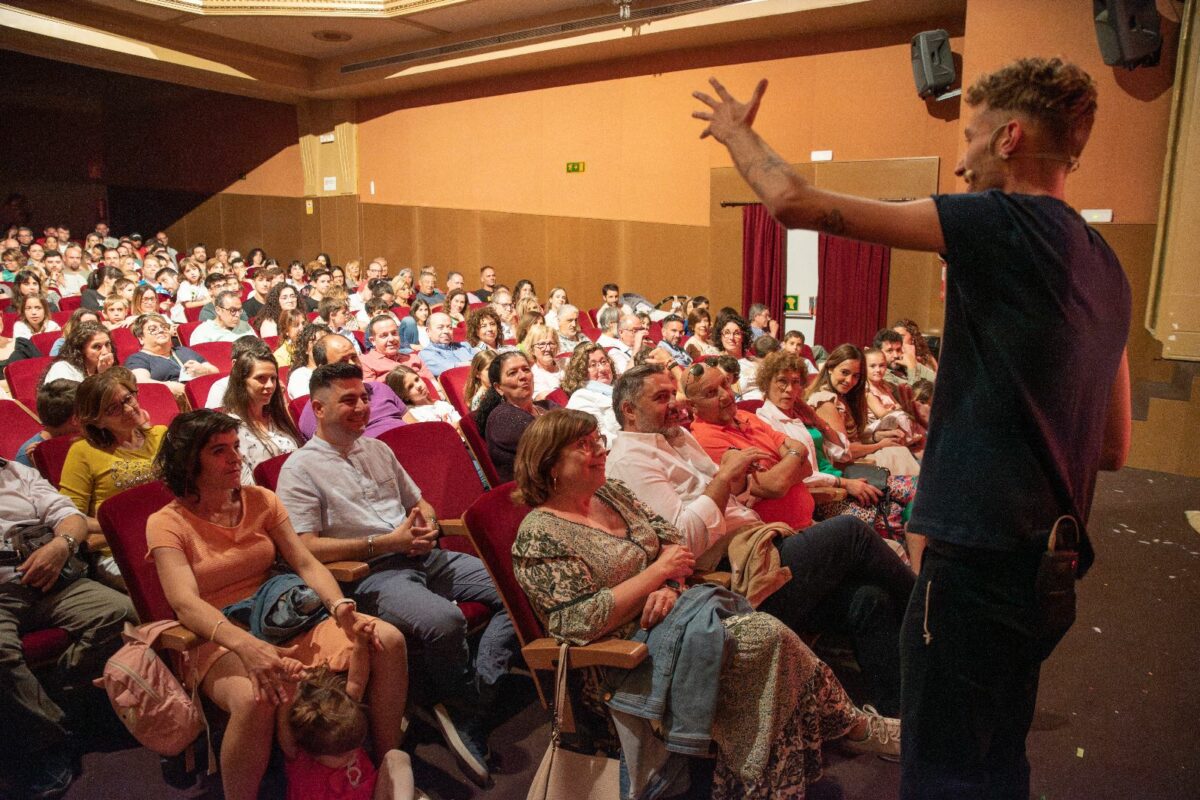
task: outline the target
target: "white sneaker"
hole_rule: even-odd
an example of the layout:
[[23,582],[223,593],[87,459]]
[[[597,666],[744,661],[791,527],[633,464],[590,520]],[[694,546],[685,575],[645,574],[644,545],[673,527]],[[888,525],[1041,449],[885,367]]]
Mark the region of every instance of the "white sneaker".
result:
[[867,732],[862,739],[856,740],[846,736],[841,740],[847,749],[857,753],[873,754],[890,761],[899,761],[901,741],[900,719],[884,717],[871,705],[863,705],[859,715],[867,720]]

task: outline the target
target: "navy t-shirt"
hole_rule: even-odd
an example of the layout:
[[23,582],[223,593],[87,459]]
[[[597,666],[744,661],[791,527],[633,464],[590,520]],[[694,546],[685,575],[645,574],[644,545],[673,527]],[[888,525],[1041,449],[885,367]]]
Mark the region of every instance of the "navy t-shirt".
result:
[[148,370],[152,379],[156,381],[178,381],[181,373],[182,364],[190,360],[206,364],[206,359],[194,350],[184,346],[173,347],[172,357],[163,357],[140,351],[129,356],[122,365],[129,369],[144,369]]
[[1064,202],[1047,196],[1007,194],[993,189],[984,193],[934,196],[943,231],[947,265],[945,326],[927,444],[909,530],[960,545],[998,550],[1016,550],[1032,536],[1047,533],[1060,514],[1073,513],[1087,521],[1102,450],[1108,399],[1126,342],[1131,316],[1130,287],[1118,260],[1103,238]]

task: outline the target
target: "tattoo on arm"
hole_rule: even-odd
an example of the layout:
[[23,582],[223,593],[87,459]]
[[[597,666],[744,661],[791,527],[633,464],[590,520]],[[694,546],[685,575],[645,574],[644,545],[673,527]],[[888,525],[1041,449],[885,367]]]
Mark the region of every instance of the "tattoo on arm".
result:
[[845,222],[840,212],[837,208],[833,208],[819,216],[816,221],[816,226],[819,231],[834,235],[840,235],[845,232],[846,227]]
[[774,152],[767,152],[758,160],[749,164],[744,173],[747,181],[760,197],[767,196],[771,187],[766,182],[780,174],[787,175],[791,172],[790,166]]

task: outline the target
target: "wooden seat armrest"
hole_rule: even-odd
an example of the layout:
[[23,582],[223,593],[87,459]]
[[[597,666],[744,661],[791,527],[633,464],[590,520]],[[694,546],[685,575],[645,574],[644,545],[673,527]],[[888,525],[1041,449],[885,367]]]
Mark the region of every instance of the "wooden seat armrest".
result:
[[[648,657],[648,649],[644,643],[618,639],[609,639],[582,646],[570,646],[569,651],[569,663],[572,668],[579,668],[600,666],[627,669],[635,667]],[[536,671],[553,671],[556,667],[561,643],[552,638],[543,638],[531,642],[522,648],[522,653],[529,668]]]
[[469,537],[466,524],[464,520],[460,518],[453,518],[451,519],[440,519],[439,522],[443,536],[454,536]]
[[87,535],[84,541],[84,546],[89,553],[93,553],[103,549],[107,546],[107,541],[105,535],[101,533],[92,533]]
[[845,489],[825,486],[819,486],[810,488],[810,493],[814,500],[815,504],[820,505],[840,501],[846,499],[847,493]]
[[182,652],[196,648],[204,644],[205,640],[191,630],[180,624],[162,632],[157,639],[157,644],[167,650]]
[[335,579],[340,583],[354,582],[360,580],[368,575],[371,569],[367,562],[355,561],[336,561],[327,563],[326,566]]

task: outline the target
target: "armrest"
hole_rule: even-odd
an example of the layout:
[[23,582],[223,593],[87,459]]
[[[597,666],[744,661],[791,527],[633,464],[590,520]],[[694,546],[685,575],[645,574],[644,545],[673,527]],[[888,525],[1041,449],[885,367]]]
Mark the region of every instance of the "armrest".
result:
[[84,541],[84,546],[89,553],[96,552],[106,547],[107,543],[105,535],[101,533],[92,533],[87,535]]
[[455,518],[451,519],[440,519],[439,524],[441,528],[443,536],[455,536],[468,537],[467,527],[464,520],[460,518]]
[[820,486],[810,488],[810,492],[816,504],[824,504],[844,500],[847,494],[845,489],[832,487]]
[[161,633],[156,641],[166,650],[182,652],[196,648],[205,643],[196,633],[180,624]]
[[[620,639],[609,639],[582,646],[573,646],[569,648],[570,667],[577,668],[600,666],[627,669],[635,667],[648,657],[648,649],[644,643]],[[533,641],[522,648],[522,653],[529,668],[535,671],[550,671],[555,669],[561,644],[553,638],[542,638]]]
[[369,574],[370,568],[366,562],[354,561],[334,561],[325,565],[338,583],[354,582],[363,578]]

